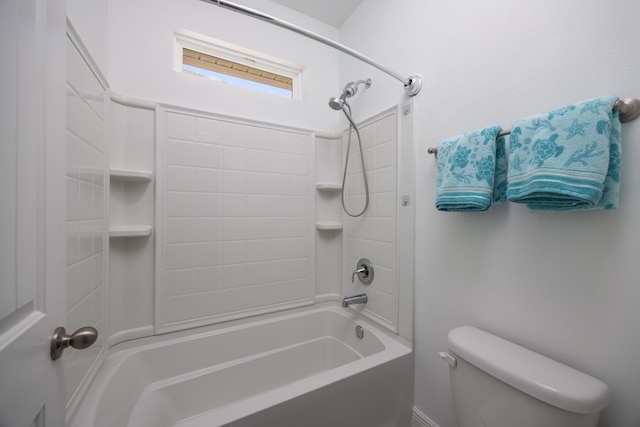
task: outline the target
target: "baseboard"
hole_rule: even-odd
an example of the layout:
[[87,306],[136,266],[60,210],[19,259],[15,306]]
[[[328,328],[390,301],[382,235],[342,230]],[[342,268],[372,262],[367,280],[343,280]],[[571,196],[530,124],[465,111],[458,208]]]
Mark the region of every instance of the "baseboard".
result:
[[414,406],[413,410],[412,427],[439,427],[438,425],[418,409]]

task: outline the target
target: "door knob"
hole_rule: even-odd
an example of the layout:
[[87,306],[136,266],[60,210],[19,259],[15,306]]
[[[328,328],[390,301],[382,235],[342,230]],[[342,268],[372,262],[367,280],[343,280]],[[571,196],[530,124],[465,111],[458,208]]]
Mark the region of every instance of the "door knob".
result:
[[51,337],[50,353],[52,360],[56,360],[60,358],[65,348],[70,346],[76,349],[83,349],[89,347],[97,340],[98,332],[94,327],[82,327],[69,336],[64,327],[57,327]]

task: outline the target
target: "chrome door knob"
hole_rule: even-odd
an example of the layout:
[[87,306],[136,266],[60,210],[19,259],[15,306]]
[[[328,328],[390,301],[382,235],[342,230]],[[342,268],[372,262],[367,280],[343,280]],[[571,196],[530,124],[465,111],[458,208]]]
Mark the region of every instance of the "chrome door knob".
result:
[[97,340],[98,332],[94,327],[82,327],[69,336],[64,327],[57,327],[51,338],[50,354],[53,361],[60,358],[64,350],[65,349],[70,346],[76,349],[84,349],[92,345]]

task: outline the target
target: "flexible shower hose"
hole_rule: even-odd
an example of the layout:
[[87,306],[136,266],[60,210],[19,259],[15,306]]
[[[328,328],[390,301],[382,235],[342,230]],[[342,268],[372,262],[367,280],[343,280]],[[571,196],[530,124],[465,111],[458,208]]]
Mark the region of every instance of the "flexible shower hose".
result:
[[[351,116],[351,109],[346,100],[342,109],[350,124],[348,135],[348,140],[342,186],[342,206],[345,213],[352,217],[359,217],[363,215],[367,209],[369,204],[369,193],[367,176],[365,168],[362,143],[358,128]],[[347,170],[349,162],[349,157],[351,141],[352,129],[355,130],[358,139],[362,171],[364,179],[365,195],[365,204],[361,212],[354,214],[347,209],[345,202],[345,193]]]

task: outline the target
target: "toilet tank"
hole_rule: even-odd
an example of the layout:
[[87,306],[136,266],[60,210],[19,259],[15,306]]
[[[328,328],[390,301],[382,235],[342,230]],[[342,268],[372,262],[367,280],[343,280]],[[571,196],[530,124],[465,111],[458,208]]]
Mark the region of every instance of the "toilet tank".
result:
[[610,397],[609,387],[601,381],[577,370],[513,343],[471,326],[462,326],[451,331],[448,336],[449,353],[441,353],[441,357],[450,364],[450,375],[454,405],[459,427],[596,427],[601,410],[608,404]]

